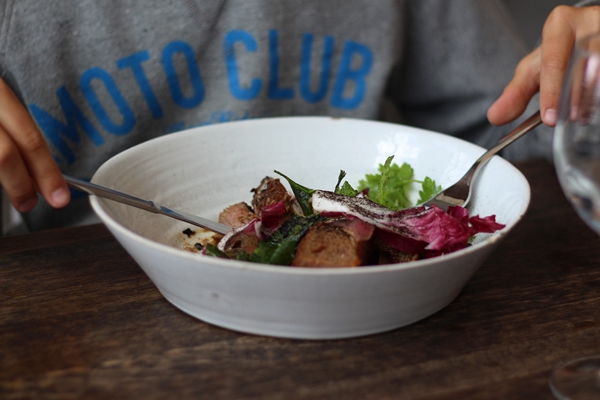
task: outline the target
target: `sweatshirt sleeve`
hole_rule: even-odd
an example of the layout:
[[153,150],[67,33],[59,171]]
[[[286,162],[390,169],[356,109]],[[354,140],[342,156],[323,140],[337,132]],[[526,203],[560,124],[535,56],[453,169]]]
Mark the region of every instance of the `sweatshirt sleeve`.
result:
[[[513,76],[516,65],[530,50],[519,37],[507,12],[499,1],[459,0],[407,0],[407,29],[404,55],[393,74],[388,87],[388,98],[394,103],[403,123],[453,135],[487,148],[494,144],[520,121],[501,127],[493,127],[486,119],[487,110]],[[542,156],[551,157],[551,133],[541,128],[539,133],[532,132],[506,149],[505,158],[516,160]],[[523,119],[535,111],[536,104],[531,104]]]

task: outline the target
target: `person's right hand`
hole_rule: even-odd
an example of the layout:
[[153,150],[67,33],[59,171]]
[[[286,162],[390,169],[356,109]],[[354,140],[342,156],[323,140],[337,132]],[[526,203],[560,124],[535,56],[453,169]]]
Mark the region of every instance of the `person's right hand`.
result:
[[28,112],[5,82],[0,79],[0,184],[7,194],[12,204],[18,211],[25,212],[29,211],[35,207],[38,201],[37,192],[41,193],[51,206],[58,208],[66,206],[70,200],[70,194],[60,171],[44,139],[32,118]]
[[582,7],[558,6],[552,11],[544,24],[541,45],[521,60],[517,67],[513,78],[506,87],[503,93],[488,110],[488,120],[495,125],[503,125],[519,117],[524,111],[532,97],[539,91],[540,95],[540,112],[544,123],[549,126],[555,126],[560,95],[562,84],[568,68],[570,56],[576,41],[588,35],[600,32],[600,6],[591,5]]

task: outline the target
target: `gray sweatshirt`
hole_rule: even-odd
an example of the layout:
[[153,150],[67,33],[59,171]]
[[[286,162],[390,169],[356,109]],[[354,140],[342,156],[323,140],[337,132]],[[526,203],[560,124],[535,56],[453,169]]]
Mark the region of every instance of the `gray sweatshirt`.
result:
[[[0,74],[28,108],[45,137],[62,172],[88,180],[104,161],[129,147],[167,133],[205,125],[243,119],[293,115],[314,115],[389,120],[446,133],[489,147],[513,126],[494,128],[486,121],[486,111],[509,81],[519,60],[527,53],[502,6],[494,0],[195,0],[120,0],[5,0],[0,7]],[[43,201],[25,217],[32,231],[95,221],[86,199],[75,196],[69,207],[56,212]],[[550,133],[542,131],[533,132],[507,149],[503,156],[511,160],[550,155]]]

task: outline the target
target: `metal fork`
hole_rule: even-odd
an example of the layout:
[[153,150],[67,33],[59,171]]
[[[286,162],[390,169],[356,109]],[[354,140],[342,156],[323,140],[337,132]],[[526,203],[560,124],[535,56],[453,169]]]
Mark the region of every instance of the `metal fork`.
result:
[[63,177],[69,186],[76,189],[87,193],[118,202],[154,213],[159,214],[185,222],[221,234],[226,234],[232,230],[231,227],[197,216],[181,211],[168,208],[157,204],[152,201],[143,199],[102,186],[64,175]]
[[450,206],[465,206],[470,200],[472,188],[472,183],[480,170],[494,155],[542,123],[539,110],[503,138],[493,147],[479,157],[461,179],[429,200],[421,204],[427,207],[435,205],[445,210]]

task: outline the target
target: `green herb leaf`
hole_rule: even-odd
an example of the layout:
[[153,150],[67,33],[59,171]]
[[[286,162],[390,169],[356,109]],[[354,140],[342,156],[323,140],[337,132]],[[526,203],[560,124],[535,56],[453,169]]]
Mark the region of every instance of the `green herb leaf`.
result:
[[422,181],[414,180],[414,169],[408,164],[404,163],[400,166],[391,163],[393,156],[389,156],[384,165],[380,164],[378,168],[379,174],[366,174],[365,179],[359,181],[358,191],[361,191],[368,188],[368,198],[390,209],[395,210],[411,207],[412,205],[408,195],[412,188],[412,184],[416,183],[421,185],[418,204],[425,202],[441,191],[441,187],[436,185],[435,181],[428,177]]
[[377,202],[381,204],[385,204],[385,196],[384,194],[385,186],[389,180],[390,166],[394,156],[389,156],[386,160],[384,165],[380,168],[381,176],[379,181],[377,197]]
[[347,181],[345,181],[341,188],[335,193],[340,194],[346,196],[355,197],[359,192],[352,187]]
[[426,177],[422,183],[422,188],[419,192],[420,197],[417,204],[423,203],[430,199],[437,194],[442,191],[441,186],[436,185],[435,181],[428,177]]
[[337,183],[334,190],[334,193],[339,194],[340,184],[345,176],[346,176],[346,172],[344,170],[340,170],[340,174],[339,174]]
[[247,256],[247,260],[252,262],[259,263],[268,264],[275,250],[276,246],[267,241],[260,241],[255,251]]
[[[409,207],[412,205],[408,197],[407,193],[410,188],[410,184],[414,182],[413,176],[414,172],[411,166],[404,162],[401,167],[394,163],[390,165],[380,164],[378,169],[380,174],[366,174],[365,179],[359,181],[358,191],[361,191],[368,188],[369,190],[368,195],[369,199],[389,208],[395,210]],[[386,161],[386,163],[391,162],[390,157]]]
[[275,170],[274,172],[283,177],[287,180],[297,200],[305,215],[308,216],[315,214],[310,204],[310,200],[315,190],[307,188],[293,181],[288,177],[279,171]]
[[206,255],[221,258],[229,258],[226,254],[221,251],[215,246],[211,244],[207,244],[205,247],[206,251]]
[[359,192],[355,190],[346,180],[340,188],[340,184],[343,179],[346,175],[345,171],[341,170],[338,179],[338,181],[334,190],[334,193],[344,195],[344,196],[355,197]]
[[282,243],[276,244],[266,241],[260,241],[257,248],[249,257],[249,261],[263,264],[282,265],[289,265],[293,260],[298,242],[296,241],[287,241]]

